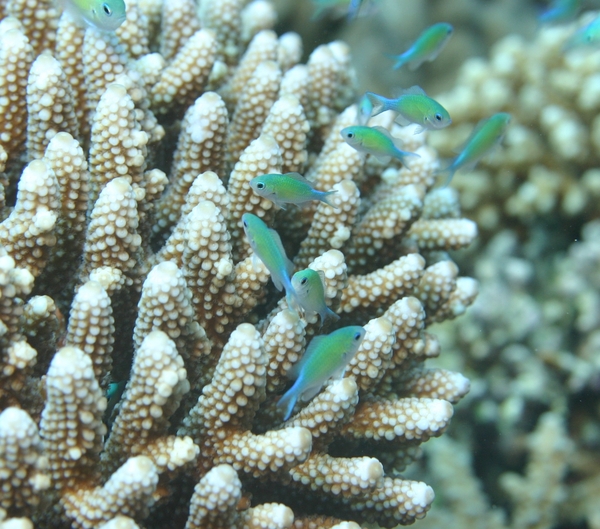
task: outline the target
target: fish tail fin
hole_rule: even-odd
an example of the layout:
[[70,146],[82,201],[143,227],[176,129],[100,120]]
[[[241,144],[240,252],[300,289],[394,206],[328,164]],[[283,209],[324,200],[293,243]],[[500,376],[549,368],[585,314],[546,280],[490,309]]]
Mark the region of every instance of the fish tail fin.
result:
[[298,399],[298,391],[295,383],[280,399],[277,404],[277,408],[284,411],[283,421],[287,421],[291,415],[293,411],[295,405]]
[[415,157],[419,157],[421,156],[417,153],[402,150],[402,141],[396,138],[391,137],[394,145],[395,151],[394,155],[404,166],[408,167],[406,160],[406,158]]
[[337,193],[336,189],[331,191],[322,192],[318,192],[318,200],[337,210],[339,208],[332,204],[328,197],[331,195]]
[[373,105],[373,109],[371,115],[373,117],[389,109],[388,99],[380,95],[376,94],[372,92],[367,92],[366,95],[369,99]]
[[444,185],[443,183],[442,187],[447,187],[450,183],[457,169],[452,163],[447,166],[434,172],[434,176],[446,175]]
[[392,69],[397,70],[403,67],[408,61],[409,60],[405,53],[397,55],[391,54],[387,54],[386,52],[385,56],[394,61],[396,61],[395,62]]

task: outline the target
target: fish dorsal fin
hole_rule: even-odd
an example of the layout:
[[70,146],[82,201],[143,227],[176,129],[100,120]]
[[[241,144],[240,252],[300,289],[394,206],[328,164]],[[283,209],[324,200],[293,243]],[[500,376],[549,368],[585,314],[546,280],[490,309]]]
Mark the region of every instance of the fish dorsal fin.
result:
[[399,95],[426,95],[425,91],[419,86],[417,84],[406,89],[400,91]]
[[394,139],[388,129],[382,126],[374,126],[372,128],[385,136],[391,140],[394,141]]
[[308,185],[312,188],[314,188],[314,184],[303,176],[296,172],[290,172],[292,173],[287,173],[284,175],[297,181]]
[[269,231],[276,245],[280,251],[283,256],[287,258],[287,256],[280,237],[277,231],[269,227]]
[[288,275],[292,275],[294,268],[293,263],[288,259],[280,237],[278,233],[274,229],[270,228],[269,229],[275,243],[282,255],[284,259],[285,264]]

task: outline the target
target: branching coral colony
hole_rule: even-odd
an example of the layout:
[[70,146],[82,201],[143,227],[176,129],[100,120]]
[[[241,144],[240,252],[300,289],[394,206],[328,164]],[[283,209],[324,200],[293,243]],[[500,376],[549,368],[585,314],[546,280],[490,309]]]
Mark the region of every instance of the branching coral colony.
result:
[[[403,479],[399,472],[418,455],[420,443],[445,431],[457,401],[468,391],[469,383],[461,374],[423,367],[425,359],[440,354],[438,342],[424,327],[460,315],[476,296],[476,281],[461,276],[445,251],[467,246],[476,235],[476,225],[460,216],[455,196],[446,190],[431,191],[438,159],[422,135],[414,136],[381,117],[379,121],[420,155],[408,169],[364,159],[343,141],[338,131],[355,122],[353,74],[348,47],[339,41],[319,47],[300,65],[301,41],[296,34],[274,35],[274,9],[265,1],[204,0],[197,11],[194,1],[127,0],[127,21],[113,34],[80,28],[45,1],[8,0],[0,27],[0,160],[3,178],[0,272],[1,310],[0,516],[22,527],[167,527],[357,527],[357,523],[376,522],[385,527],[411,523],[425,515],[435,495],[427,484]],[[290,310],[269,285],[267,269],[253,259],[239,222],[245,211],[260,216],[279,231],[296,266],[324,271],[327,298],[344,325],[363,324],[367,334],[344,379],[334,381],[285,423],[274,405],[287,386],[286,374],[319,329],[318,315],[306,320]],[[321,189],[335,189],[332,204],[280,211],[253,193],[247,182],[261,173],[301,171]]]

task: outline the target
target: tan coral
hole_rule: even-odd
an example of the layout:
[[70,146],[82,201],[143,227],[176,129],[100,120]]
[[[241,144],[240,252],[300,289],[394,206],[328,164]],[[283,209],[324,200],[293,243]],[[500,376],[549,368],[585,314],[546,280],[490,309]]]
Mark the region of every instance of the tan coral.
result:
[[9,161],[14,163],[25,147],[26,127],[27,121],[26,98],[27,77],[33,60],[33,50],[27,38],[18,27],[12,29],[5,27],[0,33],[0,114],[3,118],[0,122],[0,144],[9,156]]
[[169,181],[169,186],[167,192],[163,194],[157,205],[157,223],[160,228],[170,228],[177,221],[189,190],[198,175],[209,170],[218,174],[222,173],[223,159],[223,146],[227,123],[227,112],[224,104],[220,96],[213,92],[206,92],[187,110],[182,123],[182,131],[179,136]]
[[3,477],[4,484],[0,497],[0,506],[7,509],[38,505],[40,498],[40,493],[51,485],[49,478],[45,473],[47,461],[42,454],[42,446],[37,427],[27,413],[19,408],[8,407],[0,415],[0,472]]
[[160,36],[161,36],[159,53],[163,56],[165,60],[171,60],[195,32],[200,29],[200,23],[196,13],[196,4],[191,0],[183,0],[179,2],[162,2],[161,25]]
[[152,108],[158,113],[163,114],[174,108],[178,110],[185,107],[199,96],[206,83],[215,59],[216,47],[215,35],[211,30],[201,29],[191,36],[172,61],[163,71],[159,80],[152,89],[151,94]]
[[106,471],[112,471],[126,460],[128,456],[143,454],[151,459],[161,473],[168,464],[167,461],[173,457],[170,453],[174,450],[183,451],[187,454],[181,458],[180,465],[188,462],[196,457],[198,452],[189,438],[180,440],[181,447],[173,442],[166,443],[159,438],[166,436],[170,416],[177,408],[182,397],[190,389],[182,358],[177,352],[175,345],[163,331],[153,331],[147,335],[134,355],[131,377],[124,391],[123,399],[102,455]]
[[76,138],[80,132],[74,109],[74,96],[58,61],[49,55],[40,55],[34,62],[30,71],[27,89],[28,122],[27,129],[27,156],[29,160],[42,157],[49,142],[59,132],[69,133]]
[[0,242],[19,265],[26,268],[36,277],[40,274],[48,258],[50,248],[55,245],[56,239],[53,231],[57,220],[57,212],[60,204],[58,185],[55,174],[47,163],[42,160],[34,160],[24,169],[18,184],[17,202],[10,216],[0,224]]

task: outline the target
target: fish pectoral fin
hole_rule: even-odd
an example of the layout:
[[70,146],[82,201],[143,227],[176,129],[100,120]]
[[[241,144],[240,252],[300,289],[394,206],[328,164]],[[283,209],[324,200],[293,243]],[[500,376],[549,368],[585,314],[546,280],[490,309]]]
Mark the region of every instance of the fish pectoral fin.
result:
[[403,116],[404,115],[399,114],[395,117],[394,121],[401,126],[407,126],[411,124],[412,122],[408,119]]
[[425,131],[427,129],[423,126],[419,125],[417,126],[416,126],[414,130],[413,135],[416,135],[421,133]]

